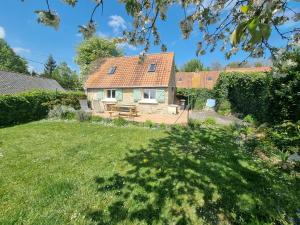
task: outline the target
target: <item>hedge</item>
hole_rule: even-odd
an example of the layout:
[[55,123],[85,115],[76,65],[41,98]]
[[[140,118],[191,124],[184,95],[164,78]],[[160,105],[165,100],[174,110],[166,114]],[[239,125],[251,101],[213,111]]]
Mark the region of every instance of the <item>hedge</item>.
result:
[[187,104],[187,100],[189,99],[190,103],[192,109],[199,110],[203,109],[205,107],[206,101],[206,100],[210,98],[214,98],[214,94],[213,90],[205,89],[194,89],[182,88],[178,88],[176,93],[177,97],[181,99],[185,99]]
[[229,101],[229,104],[225,105],[230,107],[230,111],[241,114],[245,116],[249,114],[255,117],[258,122],[267,122],[273,124],[279,124],[286,120],[296,122],[300,120],[300,71],[288,71],[285,76],[276,77],[272,73],[253,73],[227,72],[221,73],[214,89],[217,100],[217,111],[224,111],[224,102]]
[[250,114],[254,116],[257,120],[262,121],[266,120],[267,114],[269,107],[269,91],[270,81],[269,76],[265,73],[260,73],[254,72],[250,73],[232,72],[222,72],[214,88],[217,100],[217,109],[219,108],[223,101],[229,100],[231,106],[231,110],[235,112],[240,113],[244,116]]
[[49,110],[55,105],[69,105],[79,110],[80,106],[79,99],[82,98],[86,98],[82,92],[66,92],[44,91],[32,91],[18,94],[8,95],[0,95],[0,126],[5,126],[22,123],[28,122],[45,118],[47,115]]
[[290,120],[296,122],[300,120],[300,71],[289,71],[287,75],[282,77],[277,77],[273,78],[271,83],[270,90],[270,100],[269,98],[270,106],[269,112],[268,114],[269,118],[268,122],[280,123],[285,120]]

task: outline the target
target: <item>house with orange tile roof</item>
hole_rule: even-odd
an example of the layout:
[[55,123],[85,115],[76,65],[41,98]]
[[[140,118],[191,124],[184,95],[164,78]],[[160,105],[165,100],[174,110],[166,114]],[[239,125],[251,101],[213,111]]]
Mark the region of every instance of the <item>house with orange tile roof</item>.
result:
[[157,54],[147,54],[142,62],[138,56],[131,56],[113,57],[104,59],[98,69],[92,74],[88,78],[84,86],[88,98],[92,103],[96,101],[100,103],[101,107],[105,110],[109,104],[132,105],[137,106],[138,111],[145,113],[167,113],[169,105],[173,104],[175,100],[175,89],[176,85],[175,78],[175,72],[174,53],[161,53]]
[[177,72],[176,75],[176,87],[179,88],[200,88],[213,89],[213,88],[217,81],[221,72],[267,72],[271,70],[271,67],[251,67],[247,68],[225,68],[225,70],[219,71],[211,71],[189,72]]

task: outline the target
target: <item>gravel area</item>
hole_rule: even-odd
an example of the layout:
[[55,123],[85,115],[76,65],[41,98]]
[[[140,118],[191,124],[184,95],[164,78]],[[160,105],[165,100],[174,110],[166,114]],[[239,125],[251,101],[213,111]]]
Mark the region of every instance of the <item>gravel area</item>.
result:
[[242,120],[239,119],[233,116],[224,116],[219,114],[213,110],[203,110],[201,111],[191,111],[189,117],[190,119],[201,120],[199,121],[204,121],[209,118],[211,118],[215,119],[216,123],[222,125],[229,125],[233,123],[242,123]]

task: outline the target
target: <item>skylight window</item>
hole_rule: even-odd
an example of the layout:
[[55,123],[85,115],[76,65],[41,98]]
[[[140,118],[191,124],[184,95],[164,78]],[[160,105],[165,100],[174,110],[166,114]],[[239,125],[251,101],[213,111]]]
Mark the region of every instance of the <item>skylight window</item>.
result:
[[108,71],[108,74],[114,74],[116,70],[116,66],[112,66]]
[[156,68],[156,64],[150,64],[148,68],[148,72],[155,72]]

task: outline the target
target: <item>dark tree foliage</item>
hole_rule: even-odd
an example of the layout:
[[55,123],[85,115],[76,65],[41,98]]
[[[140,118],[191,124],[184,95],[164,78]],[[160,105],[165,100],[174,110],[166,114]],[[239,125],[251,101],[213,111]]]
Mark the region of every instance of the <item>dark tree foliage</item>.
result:
[[13,72],[23,73],[27,74],[28,73],[27,66],[27,62],[15,53],[11,47],[7,44],[5,40],[0,38],[0,71],[4,71]]
[[64,88],[68,90],[77,90],[82,89],[82,86],[80,82],[79,83],[79,78],[78,74],[74,71],[73,72],[67,64],[68,63],[63,62],[58,65],[53,72],[53,79],[54,79]]
[[280,122],[284,120],[291,120],[295,122],[300,120],[300,49],[295,49],[290,52],[284,53],[282,56],[280,61],[274,62],[275,69],[272,73],[273,77],[270,89],[270,100],[269,121]]
[[49,78],[53,78],[53,73],[56,68],[57,67],[56,62],[53,57],[54,56],[50,55],[49,56],[46,63],[45,63],[44,67],[44,71],[43,76]]
[[200,62],[201,61],[197,59],[193,59],[184,64],[181,70],[185,72],[196,72],[205,70],[209,70],[208,69],[204,67],[204,65]]
[[77,54],[75,58],[75,62],[77,63],[80,68],[80,73],[82,81],[86,80],[89,75],[90,74],[94,71],[98,69],[99,65],[102,63],[104,58],[109,57],[116,56],[120,56],[123,54],[122,53],[117,47],[115,39],[110,40],[108,39],[97,37],[93,37],[83,41],[78,45],[76,50]]

